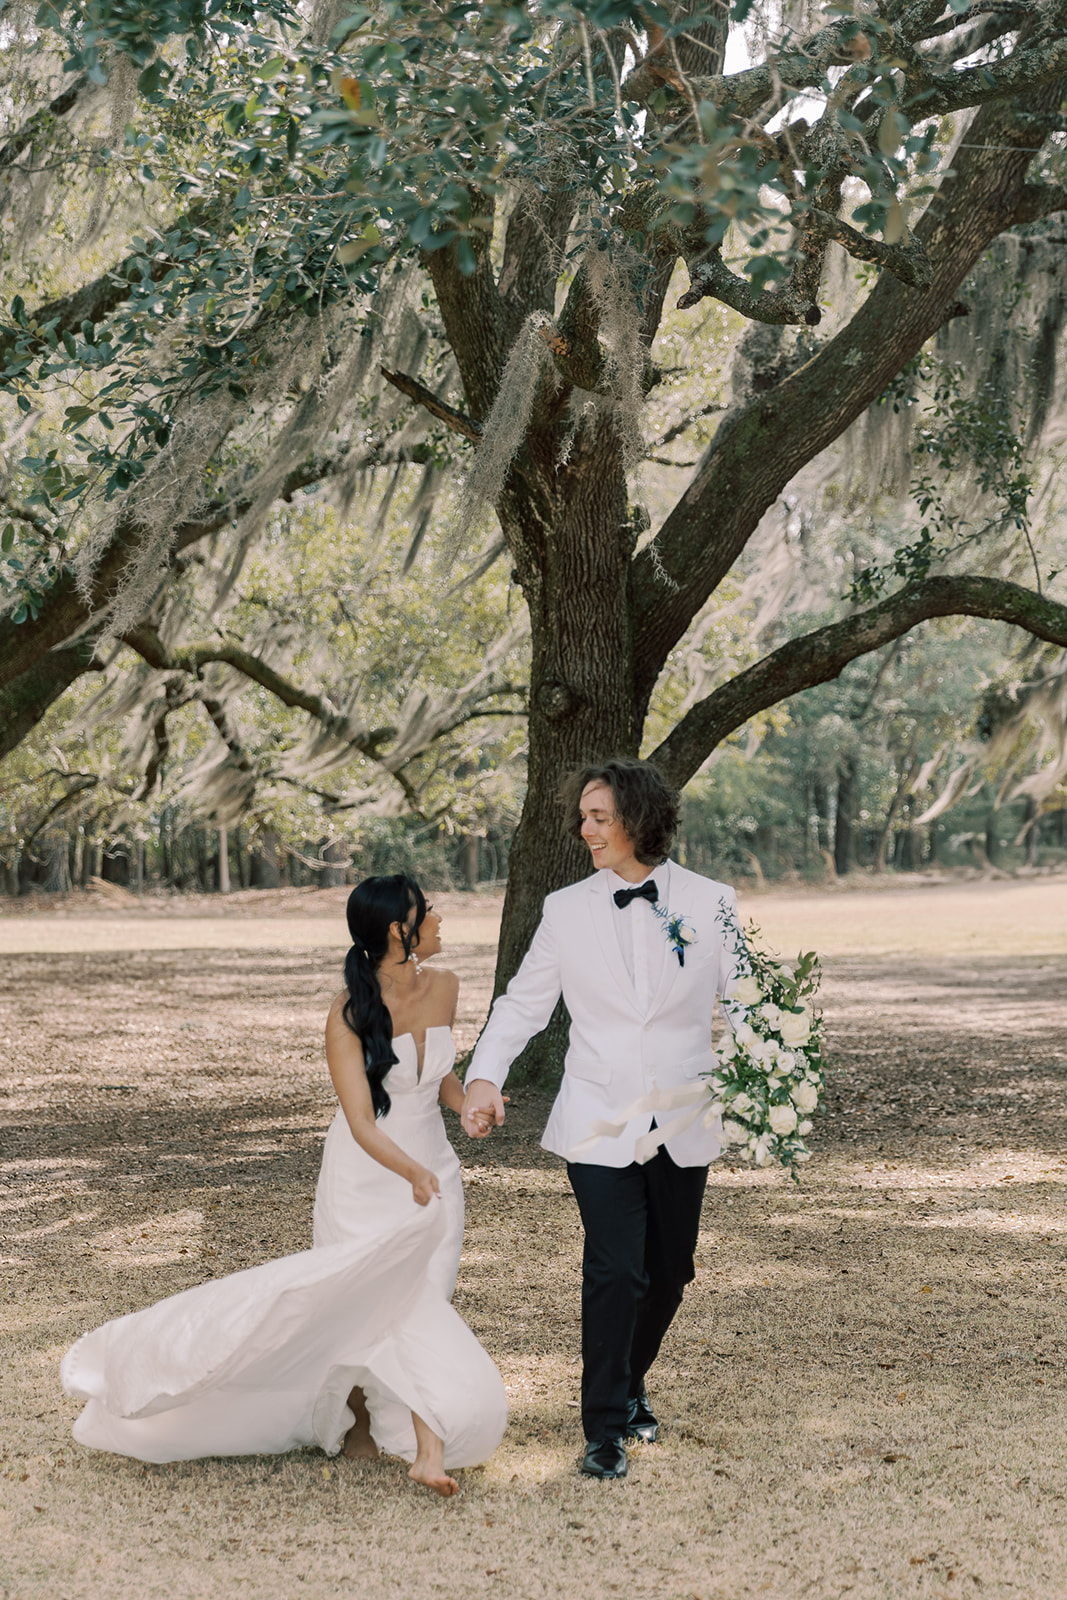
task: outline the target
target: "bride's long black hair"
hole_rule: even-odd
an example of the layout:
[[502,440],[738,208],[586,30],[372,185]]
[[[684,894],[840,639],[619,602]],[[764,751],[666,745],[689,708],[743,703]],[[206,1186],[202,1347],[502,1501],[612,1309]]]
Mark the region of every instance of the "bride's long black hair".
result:
[[[405,873],[367,878],[354,888],[347,902],[346,915],[352,946],[345,959],[344,978],[349,995],[342,1012],[345,1022],[360,1039],[375,1118],[387,1114],[392,1101],[382,1082],[385,1076],[398,1059],[393,1048],[392,1020],[383,1000],[377,968],[388,951],[390,926],[400,923],[405,960],[411,959],[427,909],[424,894],[416,881]],[[410,928],[407,923],[413,909],[416,914]]]

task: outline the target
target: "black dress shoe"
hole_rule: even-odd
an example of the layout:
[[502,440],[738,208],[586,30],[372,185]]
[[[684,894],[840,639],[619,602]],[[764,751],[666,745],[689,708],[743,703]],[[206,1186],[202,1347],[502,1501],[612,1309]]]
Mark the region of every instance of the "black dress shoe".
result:
[[627,1456],[623,1440],[614,1438],[601,1441],[592,1441],[588,1443],[580,1470],[583,1474],[600,1479],[612,1479],[624,1477],[627,1473]]
[[637,1395],[630,1398],[627,1423],[627,1437],[649,1443],[657,1442],[658,1434],[658,1421],[651,1409],[645,1388],[643,1383]]

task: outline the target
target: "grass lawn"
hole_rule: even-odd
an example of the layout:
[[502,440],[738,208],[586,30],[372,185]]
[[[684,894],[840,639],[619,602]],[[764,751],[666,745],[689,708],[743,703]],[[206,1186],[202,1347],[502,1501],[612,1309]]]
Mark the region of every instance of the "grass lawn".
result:
[[[322,1023],[341,965],[343,892],[97,908],[84,902],[0,917],[4,1379],[0,1482],[0,1600],[370,1596],[633,1597],[698,1600],[968,1596],[1061,1600],[1067,1595],[1067,882],[1043,880],[749,896],[742,905],[786,955],[810,946],[825,951],[825,1006],[835,1071],[802,1184],[719,1162],[709,1181],[695,1281],[649,1382],[663,1442],[634,1450],[627,1480],[601,1485],[577,1476],[579,1224],[561,1165],[537,1146],[548,1100],[517,1090],[505,1130],[475,1147],[450,1123],[465,1166],[469,1220],[456,1304],[502,1367],[513,1410],[504,1444],[448,1504],[413,1488],[401,1463],[351,1464],[315,1452],[157,1467],[82,1451],[69,1437],[77,1406],[58,1387],[58,1356],[85,1328],[201,1280],[306,1246],[321,1139],[333,1110],[321,1049]],[[488,1005],[498,901],[444,895],[446,958],[464,977],[459,1044],[472,1043]]]

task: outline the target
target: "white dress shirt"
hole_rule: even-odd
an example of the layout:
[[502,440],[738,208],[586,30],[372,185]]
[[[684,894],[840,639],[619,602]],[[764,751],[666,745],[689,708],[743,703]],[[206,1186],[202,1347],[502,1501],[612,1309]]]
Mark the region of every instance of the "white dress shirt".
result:
[[[613,921],[623,961],[634,988],[636,1000],[642,1013],[647,1014],[659,986],[668,945],[664,924],[648,899],[636,898],[623,907],[617,906],[612,898]],[[669,884],[669,863],[663,862],[641,882],[654,881],[658,892],[656,905],[665,910],[668,904]],[[642,885],[626,881],[608,868],[611,896],[618,890],[631,890]]]

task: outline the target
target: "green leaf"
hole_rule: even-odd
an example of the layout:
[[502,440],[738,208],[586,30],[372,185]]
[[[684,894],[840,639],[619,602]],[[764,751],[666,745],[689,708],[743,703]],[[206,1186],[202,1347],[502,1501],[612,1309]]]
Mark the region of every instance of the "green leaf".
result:
[[10,522],[4,526],[0,539],[0,549],[5,553],[11,550],[15,542],[16,534],[16,530],[14,524]]
[[335,47],[341,46],[351,34],[359,29],[367,19],[370,13],[365,7],[358,7],[347,17],[335,25],[330,36],[330,43]]
[[11,619],[14,624],[18,625],[25,621],[28,613],[26,604],[24,603],[19,605],[12,615]]
[[95,414],[95,408],[88,406],[74,406],[66,408],[65,413],[69,426],[74,427],[79,426]]
[[137,86],[140,93],[146,96],[150,96],[159,92],[162,83],[168,74],[165,63],[157,57],[143,70],[138,79]]

